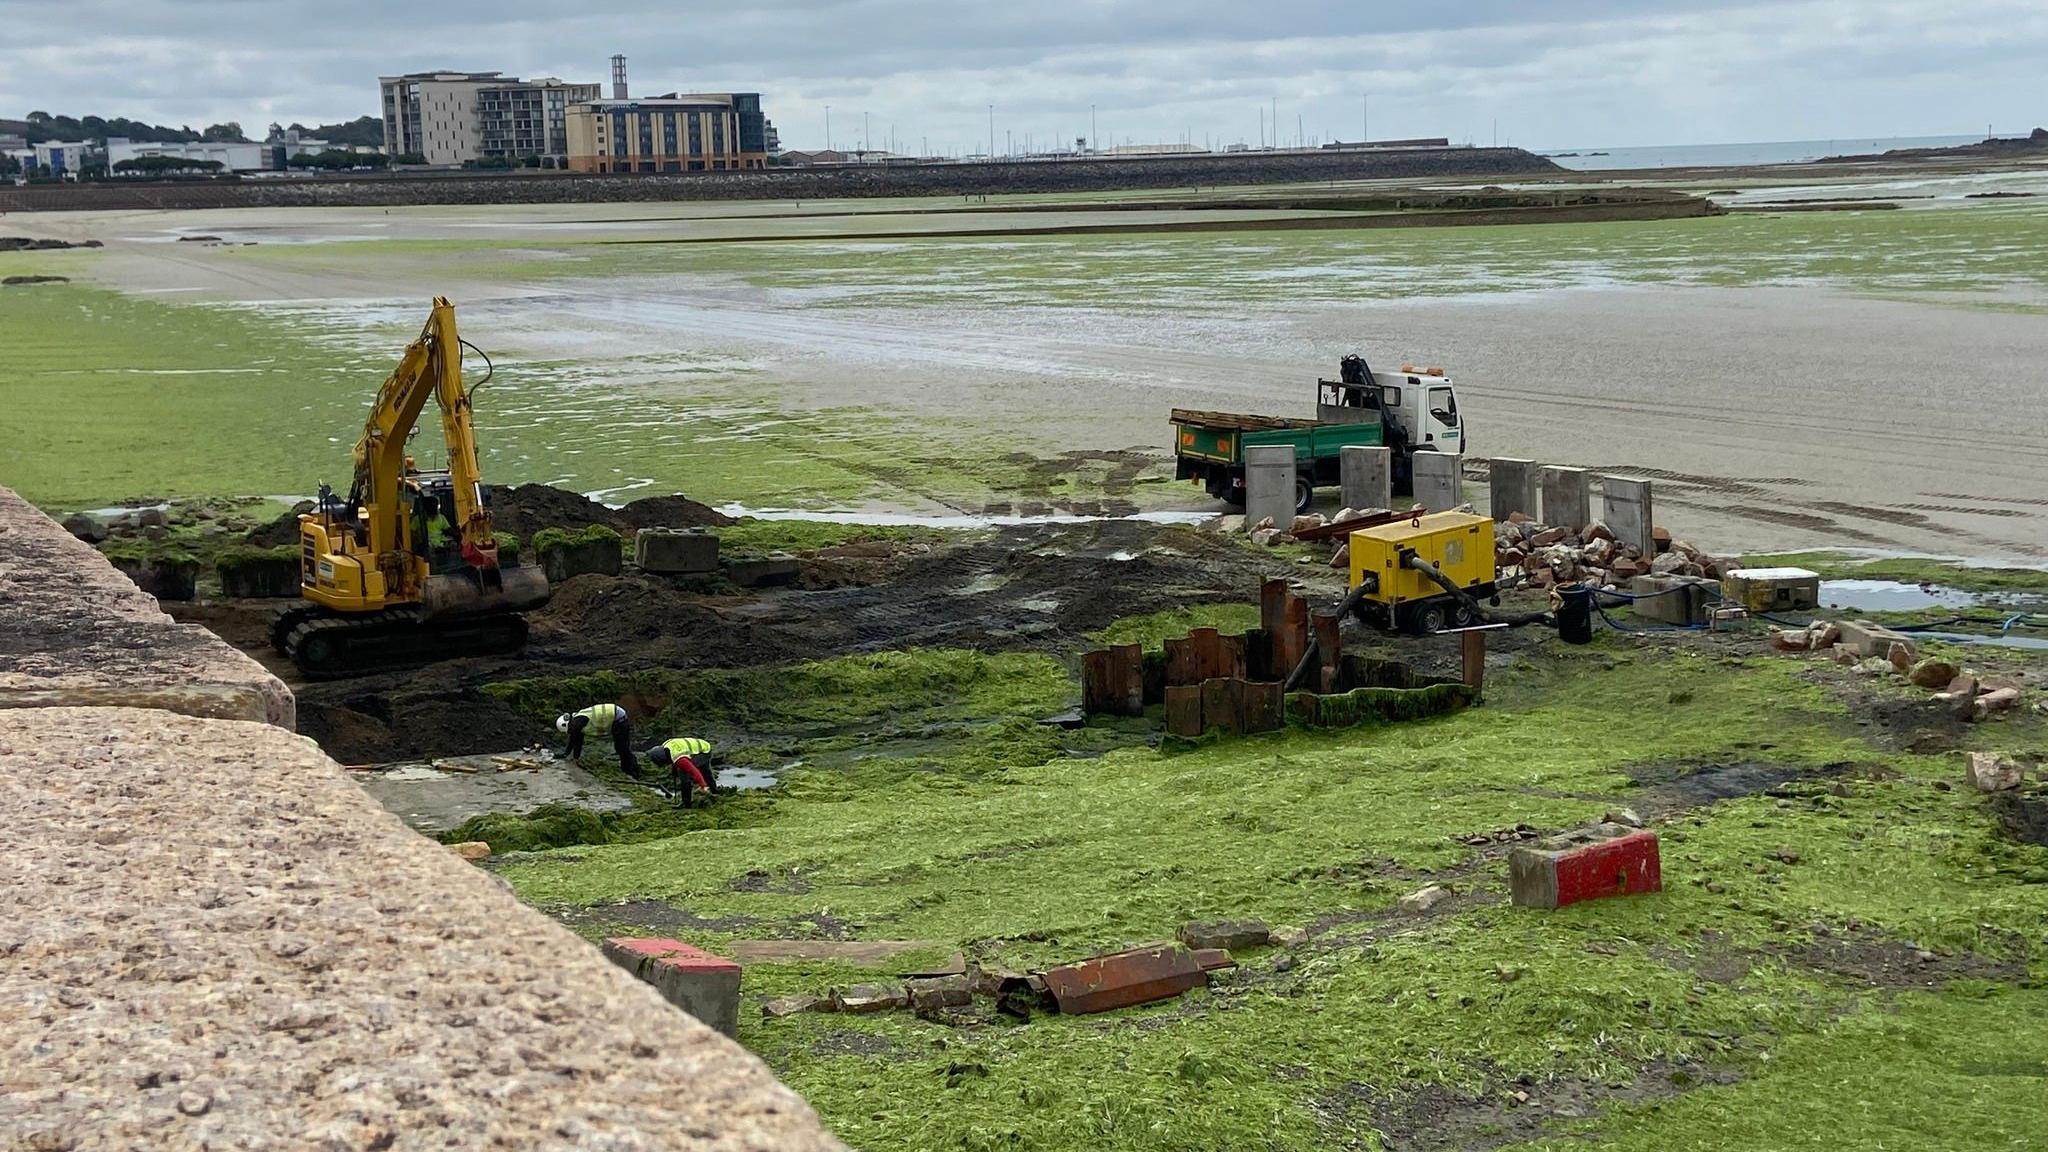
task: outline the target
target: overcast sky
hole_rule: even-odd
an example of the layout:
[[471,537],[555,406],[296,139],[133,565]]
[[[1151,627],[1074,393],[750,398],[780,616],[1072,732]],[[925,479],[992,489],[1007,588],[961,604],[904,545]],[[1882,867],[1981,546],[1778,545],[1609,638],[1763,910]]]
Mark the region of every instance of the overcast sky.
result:
[[313,123],[377,113],[377,75],[448,67],[604,82],[611,53],[627,53],[634,92],[758,90],[787,147],[822,147],[828,103],[834,145],[858,144],[863,111],[876,148],[893,128],[903,151],[985,149],[992,103],[997,148],[1088,135],[1093,104],[1102,142],[1255,141],[1276,99],[1282,141],[1359,137],[1367,92],[1374,138],[1438,135],[1484,143],[1494,136],[1533,148],[1866,137],[2023,130],[2048,120],[2048,3],[2038,0],[1731,2],[1269,0],[748,0],[710,5],[683,0],[330,0],[0,0],[0,118],[41,110],[194,125],[234,119],[255,133],[271,120]]

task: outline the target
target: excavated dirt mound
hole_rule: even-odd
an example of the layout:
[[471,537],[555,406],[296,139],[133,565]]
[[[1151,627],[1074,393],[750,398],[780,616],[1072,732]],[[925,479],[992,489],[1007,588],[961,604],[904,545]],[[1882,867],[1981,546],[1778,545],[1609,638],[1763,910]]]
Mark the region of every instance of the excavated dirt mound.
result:
[[647,497],[615,509],[574,492],[545,485],[529,484],[514,486],[487,486],[487,496],[496,529],[525,537],[545,528],[557,527],[575,529],[599,523],[626,534],[643,527],[675,527],[720,526],[732,523],[732,519],[701,503],[679,495]]
[[617,577],[583,575],[555,585],[550,605],[528,617],[531,630],[529,653],[553,662],[595,663],[613,667],[662,666],[741,666],[778,663],[828,655],[798,631],[782,627],[774,619],[748,620],[729,610],[741,601],[735,598],[709,597],[684,591],[658,577],[630,574]]

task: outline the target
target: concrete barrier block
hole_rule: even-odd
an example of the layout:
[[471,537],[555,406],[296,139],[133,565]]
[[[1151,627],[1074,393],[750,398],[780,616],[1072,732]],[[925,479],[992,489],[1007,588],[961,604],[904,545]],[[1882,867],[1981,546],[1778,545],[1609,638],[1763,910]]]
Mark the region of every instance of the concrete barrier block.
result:
[[801,562],[797,557],[784,553],[773,553],[765,556],[730,559],[725,562],[726,575],[735,583],[745,587],[756,587],[789,584],[795,582],[801,572]]
[[1246,527],[1251,530],[1267,519],[1283,531],[1291,527],[1295,513],[1296,456],[1292,445],[1248,447],[1244,451],[1246,478]]
[[1664,623],[1683,626],[1707,623],[1707,602],[1719,598],[1718,582],[1699,577],[1645,575],[1633,577],[1629,584],[1629,593],[1636,598],[1630,607],[1637,616]]
[[1516,511],[1533,518],[1537,516],[1538,510],[1534,480],[1534,462],[1527,459],[1496,457],[1489,462],[1489,513],[1495,521],[1506,521]]
[[1540,522],[1551,527],[1562,527],[1574,532],[1582,531],[1590,521],[1589,477],[1586,469],[1544,465],[1538,471],[1538,483],[1541,506]]
[[739,964],[672,939],[662,938],[608,938],[601,947],[605,956],[654,987],[672,1004],[728,1036],[736,1035],[742,970]]
[[635,564],[647,572],[661,574],[699,575],[717,572],[719,565],[719,537],[699,529],[649,528],[638,531],[635,537]]
[[1634,547],[1640,555],[1647,557],[1655,554],[1652,482],[1647,479],[1618,476],[1603,476],[1602,481],[1604,521],[1618,543]]
[[1590,899],[1662,891],[1658,839],[1655,833],[1618,824],[1600,824],[1514,848],[1509,860],[1512,903],[1518,906],[1553,909]]
[[1350,446],[1340,449],[1340,478],[1342,502],[1345,507],[1360,510],[1390,508],[1392,500],[1391,471],[1392,450],[1383,446]]
[[547,529],[533,535],[532,545],[540,565],[551,583],[558,583],[584,574],[618,575],[622,566],[621,539],[617,532],[603,525],[592,525],[574,534],[560,529]]
[[1462,458],[1432,451],[1417,451],[1411,457],[1411,463],[1414,500],[1428,511],[1435,512],[1452,510],[1463,504],[1462,479]]

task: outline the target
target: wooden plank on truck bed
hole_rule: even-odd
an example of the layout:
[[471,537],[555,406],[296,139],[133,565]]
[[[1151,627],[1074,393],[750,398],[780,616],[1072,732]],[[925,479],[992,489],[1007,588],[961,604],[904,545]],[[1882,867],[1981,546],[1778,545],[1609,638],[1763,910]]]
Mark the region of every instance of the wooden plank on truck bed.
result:
[[1302,428],[1314,426],[1315,421],[1311,419],[1278,417],[1197,410],[1173,409],[1170,413],[1170,422],[1178,424],[1191,424],[1215,428],[1228,428],[1242,431]]

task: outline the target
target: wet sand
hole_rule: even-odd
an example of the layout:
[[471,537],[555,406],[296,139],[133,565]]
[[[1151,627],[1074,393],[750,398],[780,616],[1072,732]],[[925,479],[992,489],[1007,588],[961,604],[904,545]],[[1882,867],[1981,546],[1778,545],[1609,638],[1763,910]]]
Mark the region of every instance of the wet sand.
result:
[[[816,307],[733,276],[661,276],[503,281],[478,262],[403,253],[373,269],[223,258],[228,250],[141,236],[258,231],[272,239],[496,237],[509,249],[611,232],[677,229],[678,205],[530,209],[288,210],[10,217],[0,231],[119,237],[93,275],[126,290],[185,300],[399,301],[446,291],[520,356],[586,360],[597,373],[610,357],[669,353],[742,356],[794,404],[852,405],[966,421],[994,435],[1021,435],[1044,449],[1167,448],[1166,410],[1177,405],[1306,415],[1314,380],[1354,348],[1387,368],[1408,361],[1443,365],[1461,384],[1473,451],[1656,477],[1662,522],[1717,548],[1763,550],[1826,546],[2048,562],[2048,327],[2038,315],[1925,300],[1871,299],[1823,287],[1562,289],[1293,308],[1260,304],[1231,315],[1066,307]],[[747,205],[709,205],[679,215],[745,216]]]

